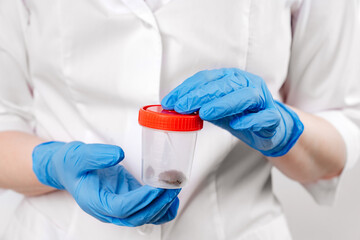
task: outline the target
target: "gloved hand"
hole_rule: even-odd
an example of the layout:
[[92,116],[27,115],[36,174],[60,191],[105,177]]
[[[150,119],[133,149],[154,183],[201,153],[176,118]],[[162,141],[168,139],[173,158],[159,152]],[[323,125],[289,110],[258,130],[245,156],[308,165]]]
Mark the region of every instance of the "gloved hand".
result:
[[211,122],[227,130],[253,148],[259,151],[265,155],[274,157],[283,155],[287,153],[295,143],[303,131],[303,125],[296,113],[284,104],[273,100],[272,96],[263,79],[260,77],[238,69],[232,68],[228,69],[207,70],[199,72],[186,80],[167,95],[161,102],[164,109],[168,110],[173,109],[180,113],[186,114],[198,111],[201,118]]
[[162,224],[175,218],[179,204],[177,196],[180,190],[168,190],[155,188],[148,186],[143,186],[122,166],[117,164],[124,158],[124,153],[121,148],[113,145],[95,144],[85,144],[81,142],[72,142],[68,143],[58,142],[46,142],[35,147],[33,151],[33,170],[40,182],[58,189],[65,189],[71,194],[82,209],[89,214],[102,221],[122,226],[130,226],[132,227],[150,223],[155,224]]

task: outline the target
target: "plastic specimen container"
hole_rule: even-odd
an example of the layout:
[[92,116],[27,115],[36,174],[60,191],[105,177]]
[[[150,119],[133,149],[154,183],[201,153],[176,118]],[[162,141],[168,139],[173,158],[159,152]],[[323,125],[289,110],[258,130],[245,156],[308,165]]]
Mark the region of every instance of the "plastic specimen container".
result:
[[159,105],[149,105],[141,108],[139,112],[139,124],[143,127],[142,132],[142,179],[143,183],[154,187],[170,189],[181,188],[185,185],[190,176],[196,142],[197,132],[203,128],[203,122],[197,113],[183,115],[171,110],[165,110]]

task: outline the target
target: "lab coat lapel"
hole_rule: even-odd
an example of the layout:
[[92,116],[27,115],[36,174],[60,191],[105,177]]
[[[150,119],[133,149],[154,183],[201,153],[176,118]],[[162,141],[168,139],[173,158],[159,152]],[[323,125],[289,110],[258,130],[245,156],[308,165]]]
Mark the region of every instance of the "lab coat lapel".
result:
[[158,29],[158,27],[154,16],[153,13],[144,0],[121,0],[136,16],[156,29]]

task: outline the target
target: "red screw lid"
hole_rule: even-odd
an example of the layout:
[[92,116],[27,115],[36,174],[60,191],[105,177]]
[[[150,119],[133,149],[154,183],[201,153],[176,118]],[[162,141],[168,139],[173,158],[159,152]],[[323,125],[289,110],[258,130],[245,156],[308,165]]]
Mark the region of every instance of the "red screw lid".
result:
[[139,111],[139,119],[138,117],[139,124],[145,127],[162,130],[175,131],[195,131],[199,130],[203,128],[203,120],[200,118],[198,113],[186,114],[180,114],[172,110],[164,110],[161,105],[149,105],[142,107]]

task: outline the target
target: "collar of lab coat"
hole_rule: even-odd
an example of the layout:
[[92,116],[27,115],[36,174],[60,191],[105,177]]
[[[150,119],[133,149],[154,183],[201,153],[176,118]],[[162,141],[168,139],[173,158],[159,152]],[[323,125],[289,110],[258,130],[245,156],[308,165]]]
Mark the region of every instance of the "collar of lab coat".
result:
[[146,23],[157,29],[158,29],[158,26],[152,11],[144,0],[122,0],[123,3],[139,18]]

